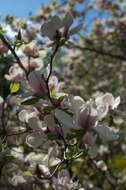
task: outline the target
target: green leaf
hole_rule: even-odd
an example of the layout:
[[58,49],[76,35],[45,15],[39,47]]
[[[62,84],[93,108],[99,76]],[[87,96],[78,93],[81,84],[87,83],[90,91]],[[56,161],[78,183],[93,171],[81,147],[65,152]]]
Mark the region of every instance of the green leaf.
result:
[[36,103],[40,100],[41,97],[35,97],[37,98],[32,98],[25,101],[20,104],[24,105],[32,105]]
[[51,112],[53,108],[49,106],[45,106],[47,107],[44,107],[44,114],[50,114],[50,112]]
[[0,34],[2,34],[6,32],[6,30],[2,29],[1,27],[0,30]]
[[6,158],[9,162],[10,161],[16,160],[16,158],[15,157],[11,155],[7,155]]
[[11,82],[10,87],[10,91],[11,93],[15,93],[19,91],[20,89],[20,83],[18,82]]
[[84,151],[84,150],[79,148],[78,144],[76,145],[69,146],[67,151],[66,154],[67,159],[74,159],[72,158],[76,159],[85,155],[86,155],[86,151]]
[[32,177],[36,175],[34,175],[29,171],[25,171],[27,172],[23,172],[24,177],[25,176],[29,176]]

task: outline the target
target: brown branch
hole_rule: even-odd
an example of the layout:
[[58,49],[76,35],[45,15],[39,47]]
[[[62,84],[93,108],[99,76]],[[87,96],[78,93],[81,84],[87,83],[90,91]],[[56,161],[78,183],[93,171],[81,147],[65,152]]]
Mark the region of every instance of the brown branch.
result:
[[84,47],[77,45],[73,47],[76,49],[79,49],[83,51],[87,51],[96,52],[94,53],[100,54],[104,56],[108,56],[113,58],[121,60],[126,61],[126,57],[119,55],[115,55],[108,52],[104,52],[104,51],[93,48]]
[[21,69],[25,72],[27,78],[27,74],[28,74],[26,69],[23,65],[15,51],[10,44],[6,38],[1,34],[0,33],[0,38],[1,40],[5,45],[11,52],[15,58]]

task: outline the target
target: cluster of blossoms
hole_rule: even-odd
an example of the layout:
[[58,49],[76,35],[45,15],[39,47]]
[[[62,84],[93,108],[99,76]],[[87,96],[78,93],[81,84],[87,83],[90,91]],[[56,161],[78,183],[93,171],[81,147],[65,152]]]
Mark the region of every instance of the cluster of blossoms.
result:
[[[5,160],[7,160],[7,165],[3,166],[8,172],[8,178],[2,174],[4,176],[1,181],[2,185],[7,181],[7,187],[11,186],[17,189],[21,186],[21,189],[34,189],[34,184],[38,184],[46,189],[50,189],[50,184],[49,179],[52,178],[52,187],[56,190],[61,190],[65,189],[72,190],[76,190],[93,189],[93,184],[89,181],[84,179],[82,183],[74,180],[76,172],[71,174],[69,163],[75,160],[82,162],[81,157],[91,160],[95,159],[99,155],[104,153],[108,154],[109,150],[98,142],[101,142],[106,144],[113,141],[116,142],[119,138],[119,130],[112,124],[109,121],[112,115],[115,114],[120,103],[120,98],[119,96],[115,98],[111,93],[102,93],[87,101],[79,95],[74,95],[63,91],[65,86],[64,82],[59,80],[57,73],[53,73],[53,64],[54,58],[60,47],[71,44],[69,39],[71,35],[75,34],[81,30],[82,26],[81,24],[71,29],[73,18],[71,14],[67,13],[65,17],[62,19],[57,16],[53,16],[43,24],[40,30],[43,37],[48,37],[52,42],[52,52],[48,65],[44,66],[44,58],[48,57],[46,50],[43,50],[34,40],[30,43],[21,45],[19,55],[20,59],[9,68],[9,73],[4,75],[5,79],[11,82],[10,89],[11,93],[5,99],[0,97],[1,122],[0,126],[5,129],[5,138],[0,138],[2,146],[5,142],[7,147],[2,149],[1,163],[4,163],[4,156],[9,155]],[[107,164],[102,160],[96,160],[93,163],[97,169],[105,173],[107,170]],[[12,119],[8,122],[4,117],[7,113],[5,110],[13,109],[11,115]],[[5,54],[9,49],[0,44],[1,53]],[[20,86],[20,89],[14,89],[16,85]],[[8,161],[10,155],[12,159],[12,162]],[[15,119],[17,123],[18,127],[14,125]],[[16,95],[12,95],[12,93],[17,93]]]

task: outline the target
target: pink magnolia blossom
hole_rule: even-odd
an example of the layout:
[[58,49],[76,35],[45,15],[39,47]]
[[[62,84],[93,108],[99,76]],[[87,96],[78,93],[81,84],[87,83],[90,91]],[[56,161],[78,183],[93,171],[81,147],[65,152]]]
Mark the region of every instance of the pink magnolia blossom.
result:
[[36,94],[40,95],[44,95],[48,93],[48,91],[46,83],[42,76],[40,71],[35,71],[37,70],[33,71],[29,74],[28,79],[29,79],[29,83],[32,88],[36,93]]
[[9,74],[5,74],[5,78],[10,81],[20,82],[26,79],[26,77],[24,71],[20,68],[18,64],[15,64],[9,68]]
[[86,131],[90,131],[97,123],[97,110],[94,108],[93,108],[92,104],[87,104],[85,105],[83,106],[85,107],[81,107],[79,111],[75,114],[74,118],[76,123]]
[[69,190],[76,190],[78,185],[77,182],[73,182],[73,181],[70,177],[68,171],[64,170],[62,170],[58,172],[58,176],[56,179],[54,176],[53,181],[53,186],[55,190],[64,190],[62,189],[66,190],[64,189]]
[[62,38],[60,37],[64,38],[68,38],[67,39],[72,35],[78,32],[79,32],[82,27],[82,25],[81,24],[71,29],[70,28],[73,22],[73,18],[71,14],[69,13],[67,13],[65,17],[62,19],[61,19],[57,16],[53,16],[50,20],[46,22],[42,25],[41,30],[42,36],[47,36],[50,40],[55,41],[57,39]]

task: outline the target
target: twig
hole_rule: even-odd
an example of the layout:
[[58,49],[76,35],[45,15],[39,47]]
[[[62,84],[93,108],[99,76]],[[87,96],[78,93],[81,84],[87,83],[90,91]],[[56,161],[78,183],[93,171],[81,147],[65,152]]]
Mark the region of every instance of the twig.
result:
[[49,80],[52,73],[53,61],[54,58],[59,48],[59,43],[58,41],[55,49],[52,55],[51,54],[50,67],[50,71],[48,76],[46,80],[47,84],[49,83]]
[[5,99],[2,104],[2,107],[1,120],[3,130],[3,133],[6,133],[5,120]]
[[25,72],[26,76],[26,78],[28,73],[25,67],[23,65],[15,51],[11,46],[7,39],[1,34],[0,33],[0,38],[5,45],[11,52],[15,58],[21,69]]
[[93,48],[83,47],[77,45],[75,46],[74,47],[74,48],[79,49],[83,51],[86,50],[84,51],[89,51],[94,52],[98,54],[100,54],[104,56],[108,56],[113,58],[121,60],[126,61],[126,57],[119,55],[115,55],[108,52],[104,52],[104,51]]

